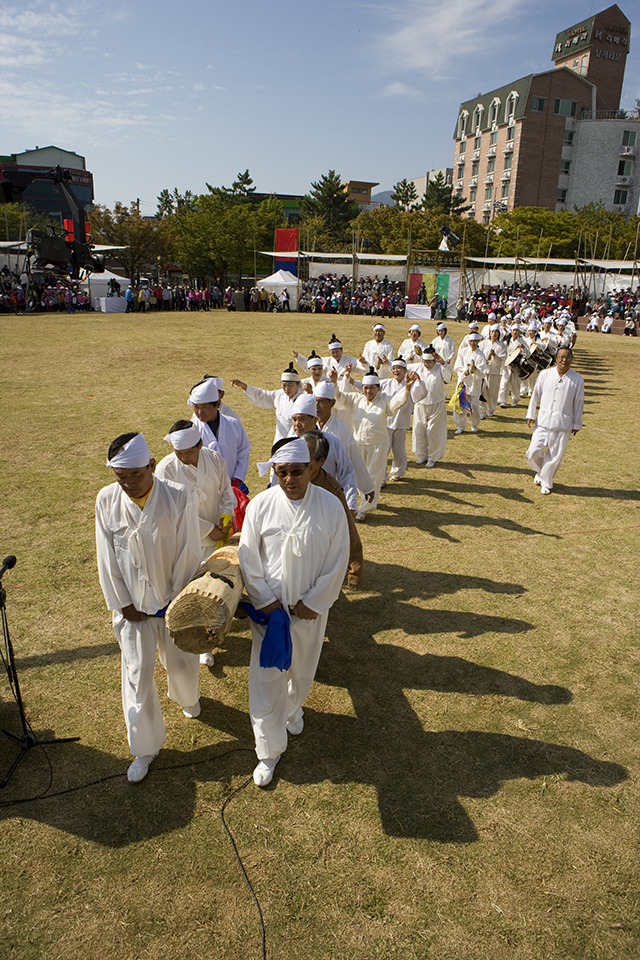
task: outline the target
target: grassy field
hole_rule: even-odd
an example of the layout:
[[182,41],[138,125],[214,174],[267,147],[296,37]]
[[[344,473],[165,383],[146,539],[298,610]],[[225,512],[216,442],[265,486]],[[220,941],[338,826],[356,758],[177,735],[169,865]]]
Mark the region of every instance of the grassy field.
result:
[[[638,858],[638,547],[640,527],[637,383],[640,341],[580,333],[575,365],[586,381],[585,429],[569,444],[552,497],[541,497],[524,458],[529,436],[523,404],[482,423],[478,435],[450,436],[444,463],[430,472],[411,464],[406,481],[384,489],[379,510],[362,529],[368,573],[362,591],[346,588],[330,615],[327,643],[307,706],[305,733],[290,744],[269,790],[247,786],[232,799],[225,813],[264,913],[271,960],[367,960],[377,958],[540,960],[637,958],[640,953]],[[168,733],[167,745],[142,785],[127,783],[128,752],[120,703],[119,655],[96,575],[93,524],[95,493],[112,478],[104,465],[108,444],[118,433],[141,428],[158,460],[168,449],[162,438],[173,421],[187,414],[188,389],[206,372],[275,389],[294,348],[324,352],[332,332],[355,354],[371,333],[364,318],[211,313],[196,314],[0,317],[0,556],[15,553],[19,564],[5,578],[7,609],[28,716],[38,735],[81,736],[80,743],[48,747],[55,796],[2,807],[0,957],[15,960],[170,960],[252,960],[261,956],[259,919],[220,819],[223,801],[250,776],[255,760],[247,712],[248,632],[240,622],[201,679],[203,715],[189,722],[167,698],[160,667],[157,675]],[[240,413],[253,444],[249,481],[252,494],[262,488],[254,464],[268,453],[274,429],[273,413],[252,408],[240,390],[229,388],[225,399]],[[41,750],[32,750],[0,796],[0,802],[35,796],[47,788],[50,768]],[[0,675],[0,728],[20,729],[6,677]],[[11,764],[16,744],[0,737],[0,777]],[[396,346],[407,333],[405,320],[387,324],[387,336]],[[456,342],[466,332],[450,323]]]

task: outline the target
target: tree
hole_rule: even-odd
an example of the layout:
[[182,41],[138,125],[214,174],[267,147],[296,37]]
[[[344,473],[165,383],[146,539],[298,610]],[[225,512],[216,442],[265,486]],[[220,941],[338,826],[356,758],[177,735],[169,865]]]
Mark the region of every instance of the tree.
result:
[[421,205],[426,209],[438,209],[449,215],[461,215],[471,209],[466,200],[458,193],[454,194],[452,185],[446,183],[443,173],[439,171],[434,178],[428,180],[426,190]]
[[120,251],[115,251],[109,256],[120,264],[134,284],[138,282],[140,275],[148,272],[157,265],[158,258],[165,263],[172,259],[173,245],[173,237],[166,218],[158,219],[141,215],[135,201],[128,207],[120,202],[116,202],[113,211],[104,206],[95,205],[89,215],[92,236],[95,243],[126,247]]
[[391,198],[397,206],[403,211],[414,209],[418,206],[418,195],[414,182],[404,179],[395,185]]
[[223,187],[214,187],[207,182],[206,185],[211,195],[215,196],[219,200],[228,205],[242,203],[256,203],[254,196],[256,188],[253,184],[248,168],[244,173],[238,173],[237,178],[232,184],[231,188]]
[[21,202],[3,203],[0,209],[4,215],[0,220],[0,238],[9,241],[26,239],[27,231],[33,228],[38,228],[46,231],[50,227],[62,228],[59,220],[50,218],[44,214],[36,214],[27,202]]
[[186,190],[184,194],[179,193],[177,187],[171,192],[167,189],[162,190],[157,199],[158,201],[156,217],[161,218],[172,215],[185,207],[193,209],[197,201],[190,190]]
[[300,206],[303,220],[315,216],[319,216],[323,219],[327,232],[334,241],[345,242],[348,236],[349,224],[358,214],[358,204],[354,201],[349,200],[340,177],[334,170],[330,170],[327,175],[322,175],[319,181],[311,183],[311,191],[301,199]]

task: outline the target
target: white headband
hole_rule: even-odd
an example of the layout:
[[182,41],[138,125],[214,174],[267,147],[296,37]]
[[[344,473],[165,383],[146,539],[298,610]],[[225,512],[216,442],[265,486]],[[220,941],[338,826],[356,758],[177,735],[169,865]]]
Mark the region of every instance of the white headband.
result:
[[191,391],[187,403],[190,406],[212,402],[217,402],[219,398],[219,392],[217,378],[212,377],[205,380],[201,383],[196,385]]
[[321,381],[314,389],[315,397],[335,400],[335,388],[333,383],[329,381]]
[[152,458],[150,451],[143,434],[139,433],[122,447],[113,459],[107,459],[106,466],[112,468],[133,469],[147,466]]
[[310,357],[307,361],[307,367],[309,368],[313,366],[323,366],[323,361],[321,357],[316,356],[314,357]]
[[177,430],[164,437],[164,440],[172,444],[175,450],[184,450],[189,449],[197,445],[201,439],[200,433],[197,426],[193,425],[188,428]]
[[385,328],[383,324],[376,324],[371,328],[375,331],[376,330],[382,329],[381,330],[385,331]]
[[409,328],[409,332],[416,330],[420,333],[421,332],[421,328],[420,325],[416,324],[414,324]]
[[328,346],[329,350],[338,349],[342,349],[342,343],[339,341],[333,341],[328,344]]
[[303,438],[296,438],[288,443],[284,444],[274,453],[269,461],[265,462],[259,462],[257,465],[259,474],[261,477],[266,475],[274,464],[281,463],[296,463],[305,464],[310,462],[310,455],[308,446],[306,442]]
[[368,374],[364,376],[362,381],[363,385],[380,385],[380,380],[377,374]]

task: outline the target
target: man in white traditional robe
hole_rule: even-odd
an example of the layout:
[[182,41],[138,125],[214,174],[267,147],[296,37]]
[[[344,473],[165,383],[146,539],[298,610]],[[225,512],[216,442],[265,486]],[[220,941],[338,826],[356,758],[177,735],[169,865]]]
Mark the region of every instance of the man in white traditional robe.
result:
[[455,355],[455,344],[453,338],[447,334],[447,328],[445,323],[438,323],[436,326],[436,337],[432,340],[431,345],[435,350],[438,355],[442,358],[445,363],[450,365]]
[[341,442],[353,465],[356,477],[357,489],[366,500],[370,502],[374,499],[374,485],[366,466],[358,445],[349,427],[333,413],[336,396],[334,385],[329,381],[321,381],[314,389],[316,404],[318,428],[324,433],[336,437]]
[[276,429],[273,443],[289,435],[291,428],[291,412],[294,400],[301,394],[300,376],[294,368],[292,361],[284,371],[281,378],[281,387],[277,390],[265,390],[249,385],[238,379],[231,379],[231,384],[244,390],[247,398],[254,406],[265,409],[275,408],[276,420]]
[[199,656],[183,652],[174,645],[164,622],[164,611],[168,605],[197,573],[201,555],[199,528],[195,502],[185,486],[154,477],[155,464],[143,435],[129,433],[116,438],[110,446],[107,466],[113,469],[116,481],[99,491],[96,502],[96,541],[99,579],[108,609],[113,610],[113,626],[122,654],[122,701],[130,749],[135,758],[128,770],[128,781],[137,782],[143,779],[167,738],[154,676],[156,649],[167,672],[169,697],[179,703],[186,717],[195,718],[200,712],[198,684]]
[[375,323],[373,327],[373,339],[367,342],[359,359],[359,368],[366,373],[371,366],[375,369],[381,381],[391,377],[390,365],[394,358],[394,350],[390,341],[385,338],[385,326],[381,323]]
[[291,666],[287,671],[260,666],[260,651],[267,627],[251,622],[252,650],[249,672],[249,708],[259,762],[254,771],[254,782],[261,787],[271,782],[276,764],[287,747],[287,734],[301,734],[304,726],[303,705],[312,685],[322,649],[329,609],[338,597],[349,561],[349,533],[343,506],[334,495],[310,483],[309,450],[305,439],[297,438],[282,443],[264,468],[274,467],[278,484],[258,494],[248,506],[239,546],[239,557],[245,588],[250,601],[259,612],[268,615],[279,607],[289,614],[292,646]]
[[467,400],[471,406],[471,411],[459,413],[454,409],[453,418],[456,428],[456,434],[463,434],[468,419],[471,432],[477,433],[481,415],[479,408],[479,401],[481,392],[483,377],[488,374],[488,366],[485,356],[479,348],[481,337],[480,333],[472,333],[467,336],[468,346],[460,346],[454,367],[454,371],[458,376],[458,385],[464,381]]
[[345,377],[344,390],[340,385],[335,370],[330,376],[336,390],[336,405],[348,409],[351,413],[354,425],[354,435],[374,486],[374,498],[370,501],[361,495],[356,516],[357,522],[364,522],[368,513],[377,506],[386,471],[389,446],[387,419],[395,414],[409,399],[411,388],[418,378],[416,373],[406,374],[405,387],[391,397],[380,394],[380,379],[371,367],[369,373],[364,376],[361,386],[362,394],[358,392],[344,392],[352,390],[354,383],[350,377]]
[[509,395],[511,392],[511,406],[517,406],[523,391],[523,381],[515,368],[508,363],[509,358],[519,353],[524,359],[528,359],[530,355],[529,348],[523,335],[524,330],[522,325],[515,323],[510,328],[511,340],[507,347],[507,356],[503,368],[498,396],[498,403],[501,408],[506,408]]
[[[323,365],[323,378],[330,379],[331,370],[336,370],[339,378],[343,378],[346,374],[347,367],[351,371],[359,368],[359,362],[357,358],[344,354],[342,344],[334,333],[328,344],[329,356],[322,357]],[[303,369],[308,370],[308,359],[294,349],[293,354],[296,363]],[[340,410],[335,413],[352,430],[352,424],[349,410]]]
[[247,473],[251,446],[246,433],[240,421],[226,416],[220,413],[220,399],[216,378],[209,377],[192,387],[187,403],[195,409],[191,420],[197,427],[205,447],[220,453],[225,461],[230,480],[243,483]]
[[[405,475],[408,461],[406,445],[406,435],[411,422],[411,417],[415,404],[426,397],[426,389],[424,383],[418,378],[411,388],[408,400],[395,415],[388,418],[387,423],[390,451],[392,459],[391,467],[388,473],[389,482],[395,482],[402,479]],[[381,393],[391,397],[405,387],[407,365],[402,356],[398,356],[391,364],[392,378],[381,382]]]
[[480,401],[480,414],[489,418],[494,416],[498,402],[498,395],[502,378],[502,374],[507,352],[507,348],[500,338],[500,325],[494,322],[489,329],[488,339],[481,341],[480,348],[484,354],[487,361],[488,371],[484,379],[484,390],[485,401]]
[[415,404],[412,437],[412,448],[417,464],[425,463],[427,468],[432,468],[444,457],[447,440],[447,428],[446,385],[452,380],[452,371],[450,363],[445,361],[441,355],[437,353],[424,353],[422,363],[412,367],[424,384],[426,391],[424,399]]
[[[553,481],[562,460],[569,439],[581,429],[584,403],[584,379],[571,368],[573,354],[570,347],[562,346],[557,350],[556,365],[541,372],[535,385],[527,411],[527,422],[530,427],[536,425],[526,455],[530,466],[535,472],[534,482],[541,487],[541,494],[550,494],[553,487]],[[536,417],[538,402],[540,407]]]
[[[208,559],[214,551],[226,541],[233,531],[233,517],[237,501],[230,482],[224,460],[216,451],[204,447],[197,427],[189,421],[181,420],[173,424],[168,435],[163,439],[172,444],[174,451],[159,462],[155,470],[156,477],[185,485],[195,499],[199,522],[202,554],[202,561]],[[200,663],[207,666],[214,666],[214,654],[210,651],[200,654]]]
[[[323,466],[326,472],[335,478],[342,488],[345,498],[350,509],[355,510],[357,506],[357,483],[354,465],[337,435],[327,437],[329,444],[329,451]],[[317,428],[317,406],[315,396],[304,393],[300,395],[294,403],[292,414],[292,427],[290,436],[301,436],[306,432]]]
[[421,328],[419,324],[415,323],[410,326],[408,338],[403,341],[397,354],[406,360],[407,364],[420,363],[422,359],[422,354],[427,348],[427,343],[421,339]]

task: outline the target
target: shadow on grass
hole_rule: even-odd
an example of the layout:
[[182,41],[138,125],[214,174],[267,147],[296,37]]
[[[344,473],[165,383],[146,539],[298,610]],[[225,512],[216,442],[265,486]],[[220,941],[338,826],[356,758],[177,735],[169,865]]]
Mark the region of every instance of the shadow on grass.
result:
[[47,666],[74,661],[79,661],[97,658],[105,656],[116,656],[120,659],[120,648],[115,640],[110,643],[97,644],[90,646],[83,646],[57,650],[48,653],[22,657],[16,654],[16,664],[19,671],[38,667]]
[[[371,514],[367,522],[372,527],[388,524],[388,518],[384,515],[393,514],[397,517],[397,526],[410,528],[428,533],[438,539],[443,539],[453,543],[461,542],[448,532],[444,527],[497,528],[520,534],[524,536],[538,535],[560,540],[560,535],[527,527],[505,518],[496,518],[456,513],[446,513],[403,506],[388,503],[379,503],[377,514]],[[531,498],[523,498],[524,502],[532,502]],[[426,488],[425,493],[429,494],[430,490]]]
[[636,501],[640,500],[640,491],[636,489],[617,489],[594,487],[587,487],[569,486],[554,482],[554,493],[558,493],[580,497],[595,498],[605,498],[614,500],[629,501]]

